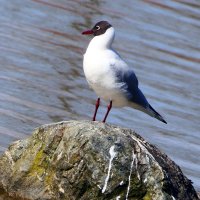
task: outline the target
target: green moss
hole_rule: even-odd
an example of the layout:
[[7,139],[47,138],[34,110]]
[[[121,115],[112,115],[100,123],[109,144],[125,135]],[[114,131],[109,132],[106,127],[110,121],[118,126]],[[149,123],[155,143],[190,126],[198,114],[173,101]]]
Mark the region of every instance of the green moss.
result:
[[49,163],[47,159],[49,158],[45,156],[47,155],[44,155],[44,145],[42,145],[41,149],[36,153],[38,154],[36,154],[31,167],[29,171],[29,174],[35,176],[35,174],[39,175],[40,176],[44,174],[47,168]]
[[54,177],[55,171],[51,170],[52,171],[48,171],[48,173],[45,178],[45,185],[51,186],[52,185],[54,181]]
[[129,193],[129,197],[136,197],[140,199],[141,199],[145,196],[147,191],[146,190],[146,189],[143,184],[141,180],[138,180],[136,173],[131,179],[130,185],[131,185]]
[[[35,146],[31,149],[29,154],[32,155],[33,155],[35,151],[38,152],[34,155],[34,159],[30,162],[32,162],[32,164],[27,175],[33,178],[37,178],[37,176],[41,177],[43,180],[45,185],[51,186],[53,184],[55,171],[54,170],[51,165],[50,161],[52,156],[50,151],[47,150],[51,149],[48,145],[48,148],[43,144],[40,138],[39,139],[36,133],[34,136],[34,142]],[[40,145],[42,147],[39,147]],[[39,151],[38,149],[39,148]]]
[[144,195],[143,200],[152,200],[152,197],[150,193],[148,191],[145,196]]
[[44,152],[44,144],[38,152],[37,154],[36,154],[29,174],[32,176],[36,176],[37,175],[42,177],[43,175],[44,177],[44,181],[45,185],[51,186],[54,180],[54,175],[55,173],[52,168],[50,170],[49,165],[49,158]]

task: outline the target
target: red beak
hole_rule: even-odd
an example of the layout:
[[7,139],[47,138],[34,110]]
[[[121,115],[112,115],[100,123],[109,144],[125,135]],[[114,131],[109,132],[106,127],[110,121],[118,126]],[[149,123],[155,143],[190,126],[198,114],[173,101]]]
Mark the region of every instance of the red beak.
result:
[[94,33],[93,30],[88,30],[81,33],[84,35],[89,35]]

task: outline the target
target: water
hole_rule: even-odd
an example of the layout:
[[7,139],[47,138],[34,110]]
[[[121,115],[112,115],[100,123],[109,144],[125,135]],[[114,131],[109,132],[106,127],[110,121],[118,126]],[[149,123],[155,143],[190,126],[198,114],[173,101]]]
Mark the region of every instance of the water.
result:
[[[57,1],[49,0],[0,0],[0,89],[0,151],[3,152],[11,142],[29,136],[34,128],[42,124],[65,120],[80,120],[91,119],[93,113],[96,96],[89,88],[83,74],[82,65],[82,56],[90,38],[79,34],[84,30],[90,28],[98,21],[104,19],[110,21],[116,30],[115,48],[134,69],[140,81],[140,87],[154,108],[160,112],[168,121],[166,125],[140,112],[129,108],[113,109],[108,118],[108,122],[133,129],[149,141],[157,146],[179,164],[186,175],[193,181],[196,188],[200,190],[200,90],[200,2],[193,0],[173,1],[160,1],[152,0],[140,1],[116,0],[115,3],[102,1],[84,1],[79,0],[71,1],[61,0]],[[97,119],[102,120],[106,109],[105,102],[98,112]]]

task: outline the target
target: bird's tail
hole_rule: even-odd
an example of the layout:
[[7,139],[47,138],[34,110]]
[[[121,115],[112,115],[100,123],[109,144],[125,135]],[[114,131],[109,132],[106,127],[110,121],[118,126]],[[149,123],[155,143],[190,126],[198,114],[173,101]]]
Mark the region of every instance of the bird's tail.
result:
[[157,119],[166,124],[167,124],[167,123],[161,115],[149,104],[149,106],[147,110],[148,110],[148,114],[153,117]]

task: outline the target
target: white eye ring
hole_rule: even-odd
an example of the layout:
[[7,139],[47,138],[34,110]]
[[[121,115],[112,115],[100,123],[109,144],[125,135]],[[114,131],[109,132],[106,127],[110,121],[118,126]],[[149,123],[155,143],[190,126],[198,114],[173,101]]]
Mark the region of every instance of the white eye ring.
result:
[[100,30],[100,26],[96,26],[96,30]]

